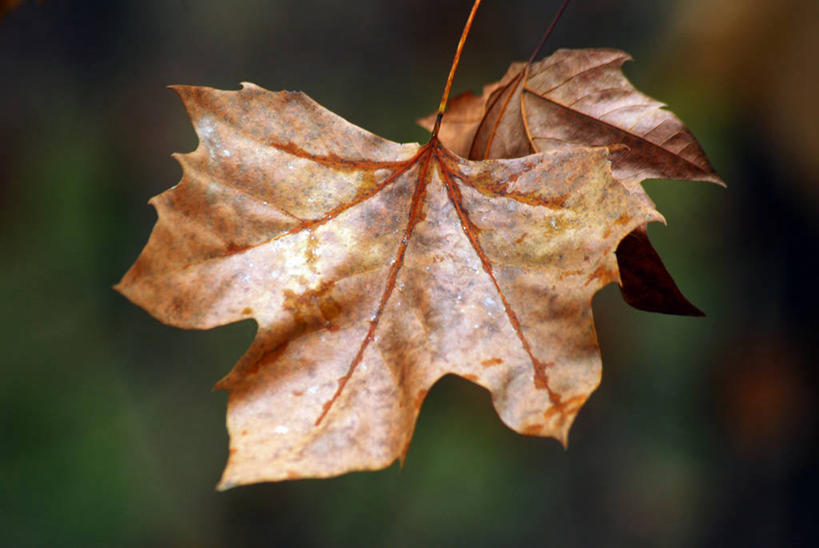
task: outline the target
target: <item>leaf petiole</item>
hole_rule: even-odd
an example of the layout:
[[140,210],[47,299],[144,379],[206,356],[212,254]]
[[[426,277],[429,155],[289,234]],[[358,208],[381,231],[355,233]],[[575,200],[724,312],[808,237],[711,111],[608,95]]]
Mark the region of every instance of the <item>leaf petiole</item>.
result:
[[431,140],[437,138],[438,133],[443,115],[445,111],[453,80],[465,42],[481,0],[475,0],[461,35],[451,67],[439,107],[435,124],[432,131]]
[[570,2],[570,0],[565,0],[555,15],[540,41],[538,45],[533,52],[527,62],[527,65],[531,65],[545,44]]

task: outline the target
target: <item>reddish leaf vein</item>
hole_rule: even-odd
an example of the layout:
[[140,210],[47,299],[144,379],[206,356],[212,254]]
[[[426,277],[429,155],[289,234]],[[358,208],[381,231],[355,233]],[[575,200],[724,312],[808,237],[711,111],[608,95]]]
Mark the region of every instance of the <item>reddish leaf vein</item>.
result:
[[381,296],[377,310],[370,320],[370,327],[348,369],[347,373],[338,380],[338,386],[332,398],[324,403],[322,411],[315,423],[315,427],[320,424],[342,392],[347,383],[362,360],[366,349],[372,341],[387,303],[395,287],[396,278],[403,264],[405,254],[413,229],[421,217],[420,213],[427,184],[427,178],[428,168],[431,156],[430,151],[431,144],[426,144],[419,152],[418,159],[425,154],[411,202],[409,216],[406,229],[399,245],[398,251],[389,271],[385,288]]
[[478,240],[477,234],[478,230],[469,218],[467,212],[463,206],[460,190],[450,177],[449,169],[436,148],[436,155],[446,187],[449,198],[452,203],[464,232],[472,247],[480,259],[483,269],[489,277],[503,304],[508,319],[532,363],[534,374],[533,380],[536,387],[547,390],[550,400],[559,410],[563,407],[560,396],[550,388],[548,377],[544,370],[550,365],[544,363],[537,359],[532,350],[530,343],[523,333],[521,326],[516,314],[512,309],[493,272],[492,266]]

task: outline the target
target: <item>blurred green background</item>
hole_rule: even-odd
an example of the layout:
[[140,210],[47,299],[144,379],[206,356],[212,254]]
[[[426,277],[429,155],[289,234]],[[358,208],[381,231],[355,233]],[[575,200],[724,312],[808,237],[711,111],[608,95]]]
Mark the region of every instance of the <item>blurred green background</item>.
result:
[[[165,85],[183,83],[234,89],[246,79],[269,89],[299,89],[352,122],[397,142],[426,140],[413,120],[434,110],[471,0],[45,0],[30,0],[0,20],[0,545],[304,546],[365,545],[736,546],[818,545],[817,514],[817,238],[819,231],[819,4],[812,0],[757,0],[753,2],[575,0],[546,47],[617,47],[634,54],[625,71],[639,89],[666,102],[694,130],[729,189],[705,183],[650,181],[645,185],[670,224],[650,227],[653,241],[685,294],[709,315],[704,319],[670,317],[631,310],[611,285],[594,300],[604,366],[603,383],[578,416],[566,452],[553,440],[518,436],[499,423],[485,390],[448,376],[431,390],[404,469],[214,491],[229,447],[224,425],[226,394],[209,391],[248,347],[256,326],[249,321],[201,333],[163,326],[110,289],[140,252],[156,218],[146,200],[177,182],[182,172],[169,153],[192,150],[197,142],[180,102]],[[512,60],[527,58],[560,1],[484,0],[455,81],[455,93],[498,79]]]

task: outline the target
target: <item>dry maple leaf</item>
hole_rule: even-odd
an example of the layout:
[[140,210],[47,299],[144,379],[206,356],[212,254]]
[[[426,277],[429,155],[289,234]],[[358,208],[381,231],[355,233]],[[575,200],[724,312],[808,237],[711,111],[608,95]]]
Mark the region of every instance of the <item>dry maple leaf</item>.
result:
[[590,305],[594,292],[618,277],[614,250],[625,235],[658,215],[613,178],[606,147],[570,147],[511,160],[468,161],[451,153],[434,138],[426,145],[392,143],[350,124],[301,93],[268,91],[247,83],[238,92],[182,86],[174,88],[184,102],[201,142],[194,152],[176,157],[185,171],[181,183],[151,200],[160,215],[147,246],[116,289],[161,321],[178,327],[204,329],[254,317],[259,329],[251,348],[218,387],[231,391],[227,416],[232,448],[220,487],[289,478],[331,476],[354,470],[383,468],[405,454],[421,403],[430,387],[444,374],[455,373],[488,389],[502,421],[518,432],[566,440],[573,417],[600,381],[600,359]]
[[[327,477],[355,470],[383,468],[406,454],[420,407],[429,389],[442,376],[451,372],[486,387],[503,422],[520,433],[554,437],[566,444],[569,428],[582,404],[599,383],[601,366],[591,307],[592,296],[605,284],[619,280],[616,250],[623,239],[650,221],[663,220],[648,199],[612,175],[609,147],[567,143],[516,159],[470,161],[443,147],[438,135],[457,63],[480,0],[475,0],[457,49],[428,144],[395,144],[354,126],[297,92],[270,92],[248,83],[236,92],[189,86],[176,86],[200,139],[195,152],[176,156],[184,169],[181,183],[151,200],[160,217],[144,250],[116,289],[168,325],[204,329],[253,317],[259,326],[252,346],[218,387],[229,391],[228,424],[231,441],[230,456],[219,487],[303,477]],[[482,115],[470,139],[481,138]],[[507,82],[494,90],[515,93]]]
[[[692,134],[674,114],[662,108],[663,104],[637,91],[622,74],[621,67],[631,57],[622,51],[599,49],[575,50],[563,49],[536,63],[513,63],[500,81],[485,86],[480,97],[468,92],[453,98],[448,112],[444,115],[439,135],[441,141],[455,153],[474,160],[489,158],[514,158],[537,152],[578,145],[610,147],[613,174],[632,194],[655,207],[640,185],[643,179],[660,178],[709,181],[723,184]],[[628,303],[639,309],[683,315],[702,315],[700,311],[688,302],[677,287],[648,238],[646,226],[642,225],[625,238],[617,250],[623,296]],[[420,121],[421,125],[431,129],[435,121],[435,114]]]

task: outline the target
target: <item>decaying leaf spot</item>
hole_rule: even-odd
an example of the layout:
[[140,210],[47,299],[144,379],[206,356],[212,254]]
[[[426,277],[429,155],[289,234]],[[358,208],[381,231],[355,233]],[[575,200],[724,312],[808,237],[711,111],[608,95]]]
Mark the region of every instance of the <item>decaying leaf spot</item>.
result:
[[425,389],[421,389],[423,390],[419,390],[416,396],[415,405],[416,408],[420,409],[421,406],[429,390]]
[[542,435],[543,427],[541,424],[533,424],[522,428],[524,429],[520,432],[525,435],[536,436]]

